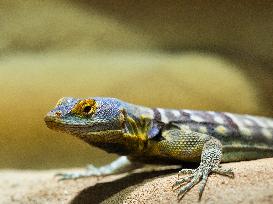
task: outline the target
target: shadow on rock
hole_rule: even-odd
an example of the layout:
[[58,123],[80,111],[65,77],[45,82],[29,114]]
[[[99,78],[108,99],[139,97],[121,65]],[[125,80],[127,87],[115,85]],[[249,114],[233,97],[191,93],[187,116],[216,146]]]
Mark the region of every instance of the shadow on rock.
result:
[[142,182],[146,179],[149,179],[155,177],[172,173],[177,172],[177,169],[171,169],[167,170],[163,170],[161,171],[149,172],[133,173],[129,175],[111,182],[99,183],[93,186],[86,188],[80,192],[79,193],[70,203],[73,204],[100,203],[110,197],[124,189]]

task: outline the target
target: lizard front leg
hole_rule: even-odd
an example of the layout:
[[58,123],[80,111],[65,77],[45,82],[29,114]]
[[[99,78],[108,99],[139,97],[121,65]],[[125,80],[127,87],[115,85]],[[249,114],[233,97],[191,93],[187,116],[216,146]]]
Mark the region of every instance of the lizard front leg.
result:
[[93,165],[88,165],[85,172],[62,173],[60,173],[55,175],[60,177],[59,181],[60,180],[64,180],[75,179],[86,177],[97,176],[103,176],[115,174],[122,173],[134,170],[134,169],[141,168],[143,165],[139,163],[133,162],[131,162],[126,156],[122,156],[120,157],[109,164],[100,167],[96,167]]
[[200,182],[199,191],[199,200],[201,199],[208,177],[210,173],[215,173],[231,177],[234,177],[234,174],[231,169],[224,169],[220,167],[221,158],[222,154],[222,146],[219,140],[216,139],[212,137],[210,137],[210,139],[204,143],[203,150],[202,150],[200,166],[196,169],[195,170],[191,169],[183,169],[179,172],[178,177],[182,174],[186,174],[190,173],[190,175],[182,178],[178,178],[178,179],[173,186],[173,188],[178,189],[178,199],[181,200],[187,191],[188,191],[195,185]]
[[[173,186],[173,190],[174,189],[178,190],[178,199],[181,200],[185,194],[187,192],[193,187],[200,182],[199,193],[199,199],[201,199],[202,194],[204,190],[208,177],[210,173],[216,173],[228,176],[233,177],[233,173],[231,169],[224,169],[220,167],[220,165],[222,154],[222,146],[221,142],[217,139],[207,134],[199,133],[186,128],[182,125],[176,124],[172,124],[168,127],[162,131],[162,140],[159,142],[154,142],[155,146],[152,147],[153,152],[160,154],[162,156],[188,162],[196,162],[200,159],[200,166],[196,169],[183,169],[178,173],[178,179]],[[190,175],[180,178],[179,177],[182,174],[190,174]]]

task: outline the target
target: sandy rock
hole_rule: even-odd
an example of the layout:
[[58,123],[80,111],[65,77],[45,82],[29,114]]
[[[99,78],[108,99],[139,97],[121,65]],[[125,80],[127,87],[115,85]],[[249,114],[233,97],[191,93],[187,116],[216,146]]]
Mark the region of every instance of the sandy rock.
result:
[[[90,178],[58,182],[54,174],[57,172],[75,171],[75,169],[65,170],[61,168],[56,170],[31,171],[9,170],[0,170],[0,186],[1,190],[0,197],[0,203],[70,203],[74,204],[79,203],[178,203],[176,193],[172,191],[171,187],[177,176],[176,174],[177,170],[167,170],[149,173],[141,171],[137,172],[104,177],[105,178]],[[229,167],[233,168],[236,176],[232,179],[217,175],[210,175],[201,203],[273,203],[273,158],[269,158],[260,160],[223,164],[224,167]],[[197,193],[198,187],[194,187],[183,199],[182,203],[198,203],[198,195]]]

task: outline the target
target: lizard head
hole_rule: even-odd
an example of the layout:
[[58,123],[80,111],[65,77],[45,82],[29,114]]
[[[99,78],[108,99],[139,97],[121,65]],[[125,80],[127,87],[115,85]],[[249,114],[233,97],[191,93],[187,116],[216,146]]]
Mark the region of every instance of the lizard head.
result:
[[121,103],[118,99],[110,98],[102,98],[98,97],[92,98],[83,98],[85,99],[69,97],[64,97],[58,101],[56,107],[47,114],[44,119],[48,127],[55,130],[65,132],[79,137],[89,143],[99,142],[101,139],[105,144],[105,140],[110,141],[122,136],[124,126],[124,122],[125,118],[123,109],[121,107]]

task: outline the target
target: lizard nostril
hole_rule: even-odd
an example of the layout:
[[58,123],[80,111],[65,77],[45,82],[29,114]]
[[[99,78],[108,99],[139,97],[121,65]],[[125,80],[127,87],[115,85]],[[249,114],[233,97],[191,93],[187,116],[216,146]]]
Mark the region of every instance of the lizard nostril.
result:
[[61,115],[61,112],[59,111],[58,111],[54,114],[58,117],[62,116]]

